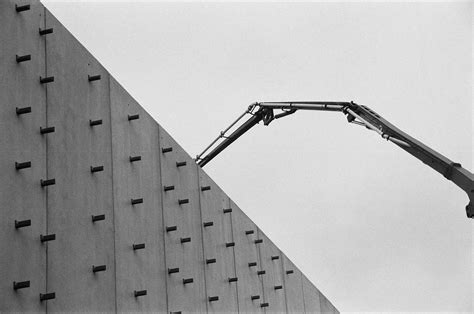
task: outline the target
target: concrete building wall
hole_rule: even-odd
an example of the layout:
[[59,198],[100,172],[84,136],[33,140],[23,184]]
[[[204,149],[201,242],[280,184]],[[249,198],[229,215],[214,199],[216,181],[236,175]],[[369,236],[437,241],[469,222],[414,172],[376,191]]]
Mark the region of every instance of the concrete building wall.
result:
[[0,0],[0,135],[0,169],[3,174],[0,189],[0,250],[0,312],[73,312],[145,312],[174,313],[204,312],[337,313],[336,309],[175,141],[38,1],[23,2]]

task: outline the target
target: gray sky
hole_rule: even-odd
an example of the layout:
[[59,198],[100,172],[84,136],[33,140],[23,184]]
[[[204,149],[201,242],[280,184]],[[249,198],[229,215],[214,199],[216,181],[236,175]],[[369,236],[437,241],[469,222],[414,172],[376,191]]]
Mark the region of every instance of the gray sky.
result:
[[[252,102],[271,100],[352,100],[370,107],[406,132],[472,171],[472,4],[468,2],[444,3],[157,3],[119,3],[88,1],[67,4],[44,0],[45,5],[193,157]],[[298,112],[267,127],[257,126],[204,168],[224,190],[298,266],[341,312],[369,312],[431,311],[471,312],[473,308],[472,263],[472,223],[465,215],[466,195],[453,184],[397,147],[363,128],[347,124],[342,113]]]

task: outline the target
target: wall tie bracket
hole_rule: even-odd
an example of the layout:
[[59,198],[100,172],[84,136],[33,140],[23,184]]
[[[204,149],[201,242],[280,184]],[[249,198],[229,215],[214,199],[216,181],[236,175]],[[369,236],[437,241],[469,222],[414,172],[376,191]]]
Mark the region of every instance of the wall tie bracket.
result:
[[209,227],[214,225],[212,221],[208,221],[210,222],[204,222],[203,225],[205,227]]
[[217,296],[212,296],[208,298],[209,302],[212,302],[220,300],[219,299],[219,297]]
[[206,259],[206,264],[211,264],[216,263],[216,258],[209,258],[211,259]]
[[91,173],[100,172],[104,170],[104,166],[92,166],[90,167]]
[[30,281],[26,281],[16,282],[14,280],[13,285],[13,289],[16,290],[20,289],[29,288],[30,286]]
[[229,283],[233,282],[237,282],[238,280],[238,278],[236,277],[230,277],[229,279],[228,277],[228,281]]
[[30,6],[29,4],[25,5],[19,5],[15,4],[15,8],[17,13],[18,13],[30,10]]
[[52,185],[55,185],[55,179],[53,178],[54,179],[50,179],[42,180],[41,178],[40,183],[43,188],[44,187]]
[[174,185],[169,185],[171,186],[164,186],[164,188],[163,188],[165,192],[174,190],[175,189]]
[[186,238],[181,238],[180,240],[181,244],[191,242],[191,237],[184,237]]
[[31,220],[25,220],[19,221],[15,220],[15,228],[17,229],[26,227],[31,226]]
[[129,158],[130,162],[142,161],[141,160],[141,156],[130,156]]
[[185,278],[187,279],[183,279],[183,284],[185,285],[191,283],[193,283],[193,278]]
[[178,202],[179,205],[187,204],[189,203],[189,199],[179,199]]
[[106,265],[103,265],[95,266],[93,264],[92,269],[93,273],[106,271]]
[[55,294],[53,291],[52,293],[48,293],[42,294],[40,292],[40,301],[43,301],[55,299]]
[[202,188],[201,186],[201,191],[206,191],[211,190],[211,187],[209,186],[203,186]]
[[231,213],[232,212],[232,208],[225,208],[224,210],[223,208],[223,213],[226,214],[227,213]]
[[134,296],[137,297],[146,296],[147,294],[147,290],[135,290],[134,292]]
[[19,63],[29,61],[31,60],[31,55],[20,55],[22,56],[16,55],[16,62]]
[[168,274],[179,273],[179,268],[168,268]]
[[32,112],[31,107],[21,107],[23,108],[16,107],[16,114],[19,115],[30,113]]
[[31,162],[29,161],[25,162],[15,162],[15,166],[16,170],[26,169],[27,168],[31,168]]
[[88,80],[89,82],[96,81],[101,79],[101,75],[88,75]]
[[176,162],[176,167],[182,167],[187,165],[187,162],[185,161],[181,162]]
[[40,127],[40,134],[46,134],[55,132],[55,127]]
[[52,34],[53,32],[53,28],[49,28],[41,29],[40,27],[39,31],[39,35],[42,36],[49,35],[47,34]]
[[102,119],[97,119],[99,120],[89,120],[89,124],[91,127],[99,125],[102,125],[103,122]]
[[105,220],[105,214],[102,214],[98,215],[92,215],[92,222],[95,222]]
[[139,114],[136,114],[132,115],[128,115],[128,121],[136,120],[139,119]]
[[170,232],[175,231],[177,230],[177,226],[169,226],[167,227],[166,228],[166,232]]
[[145,249],[145,243],[142,243],[138,244],[133,244],[133,250],[136,250]]
[[54,76],[45,77],[41,77],[40,75],[40,83],[42,84],[46,84],[54,82],[54,78],[55,80]]
[[173,148],[171,147],[165,147],[167,148],[162,148],[162,152],[163,154],[168,153],[173,151]]
[[226,242],[226,247],[234,247],[235,246],[235,242],[228,242],[227,244]]
[[54,234],[42,235],[42,233],[40,236],[40,240],[42,243],[52,241],[56,239],[56,235]]
[[135,199],[131,199],[131,204],[134,205],[143,203],[143,198],[139,198]]

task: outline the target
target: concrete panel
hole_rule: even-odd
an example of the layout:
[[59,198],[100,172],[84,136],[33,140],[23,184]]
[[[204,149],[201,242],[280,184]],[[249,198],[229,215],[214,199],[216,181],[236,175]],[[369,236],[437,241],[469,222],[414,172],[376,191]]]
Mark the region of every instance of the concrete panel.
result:
[[[206,312],[208,305],[204,273],[204,261],[202,241],[202,223],[199,199],[198,185],[199,181],[197,167],[193,160],[171,137],[164,129],[160,128],[161,163],[162,179],[163,210],[165,226],[170,227],[176,226],[176,231],[165,232],[165,245],[166,265],[167,269],[179,268],[179,272],[168,274],[167,281],[168,311],[180,311],[184,313],[195,312]],[[193,278],[193,283],[183,285],[183,279]],[[191,242],[181,243],[181,238],[187,238],[191,237]],[[164,191],[165,186],[174,188],[172,190]]]
[[319,293],[320,304],[321,308],[321,313],[328,313],[332,314],[335,313],[339,313],[332,303],[321,293]]
[[[55,132],[42,135],[47,138],[48,170],[47,176],[56,180],[55,185],[46,187],[48,194],[48,234],[55,234],[57,239],[48,243],[48,291],[55,292],[56,298],[48,302],[48,312],[81,311],[111,311],[115,309],[114,298],[114,242],[113,233],[111,140],[108,74],[100,65],[59,22],[46,10],[46,28],[53,28],[53,33],[46,35],[47,55],[47,77],[54,76],[54,82],[43,85],[47,90],[47,127],[55,127]],[[92,223],[91,215],[104,214],[106,218],[103,222]],[[106,265],[106,272],[93,273],[92,269],[93,265]],[[90,127],[90,119],[102,119],[104,124],[94,127]],[[94,82],[88,82],[88,75],[101,75],[101,80]],[[103,172],[91,173],[91,166],[103,166]]]
[[318,289],[303,275],[302,278],[303,290],[304,294],[305,312],[308,313],[321,313],[320,297],[320,293]]
[[297,268],[288,258],[287,256],[281,253],[283,265],[284,283],[286,297],[287,311],[289,313],[304,313],[305,308],[303,291],[302,276],[301,272]]
[[[161,198],[159,135],[159,126],[115,80],[111,79],[110,84],[112,116],[113,170],[115,222],[116,278],[117,312],[139,312],[148,311],[157,312],[166,311],[166,276],[164,255],[162,209]],[[146,295],[135,297],[134,291],[148,290]],[[133,244],[146,244],[144,249],[133,249]],[[132,205],[132,199],[143,201]],[[141,160],[131,161],[130,157],[137,157]]]
[[[40,186],[39,181],[46,176],[46,142],[39,133],[39,126],[46,122],[46,92],[39,83],[39,76],[44,74],[44,41],[38,35],[38,29],[44,25],[44,8],[36,1],[30,1],[30,10],[19,13],[14,9],[16,1],[4,0],[0,2],[0,155],[0,169],[3,181],[0,185],[0,252],[0,312],[45,312],[45,304],[39,302],[39,293],[46,290],[46,247],[39,242],[40,235],[46,232],[46,193]],[[14,291],[13,281],[30,281],[30,287]],[[31,220],[31,225],[15,230],[15,220]],[[31,167],[16,171],[15,162],[27,162],[31,162]],[[31,61],[17,63],[15,55],[31,55]],[[22,108],[31,107],[31,112],[20,115],[16,115],[16,107]]]
[[[232,214],[228,197],[209,177],[201,168],[199,168],[200,186],[200,198],[202,218],[203,223],[207,223],[205,228],[203,224],[203,241],[204,255],[206,259],[216,259],[216,263],[206,264],[205,270],[207,294],[209,297],[214,296],[219,296],[219,301],[209,303],[208,308],[208,312],[212,313],[233,312],[238,312],[237,287],[239,278],[236,277],[234,258],[234,247],[230,246],[228,248],[225,244],[234,242],[232,231]],[[207,226],[210,222],[214,224],[211,226]]]
[[[262,283],[257,273],[261,268],[258,255],[257,248],[254,242],[257,237],[257,228],[253,222],[245,215],[235,203],[231,199],[230,203],[232,210],[232,219],[233,235],[235,243],[235,261],[237,277],[239,278],[238,285],[238,291],[239,311],[243,313],[253,313],[264,312],[260,306],[264,299]],[[259,296],[260,299],[252,300],[250,296]],[[256,266],[249,266],[249,263],[256,263]],[[254,233],[246,234],[250,232]]]
[[265,270],[265,274],[261,276],[263,285],[264,302],[269,304],[265,309],[266,312],[287,312],[286,303],[286,299],[283,275],[283,265],[280,251],[259,228],[257,231],[257,239],[254,241],[261,242],[255,244],[258,248],[260,264],[261,264],[261,269]]

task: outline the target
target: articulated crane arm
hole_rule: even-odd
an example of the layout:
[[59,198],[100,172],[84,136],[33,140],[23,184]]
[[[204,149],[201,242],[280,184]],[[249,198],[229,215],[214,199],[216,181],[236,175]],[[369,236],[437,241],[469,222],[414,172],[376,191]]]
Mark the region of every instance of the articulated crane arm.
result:
[[[261,121],[268,126],[272,121],[294,113],[299,110],[333,111],[345,113],[348,122],[363,126],[379,134],[383,138],[390,141],[435,170],[467,193],[470,202],[466,207],[467,218],[474,218],[474,176],[471,172],[437,152],[397,128],[368,107],[351,102],[300,101],[290,102],[263,102],[251,104],[244,113],[226,129],[200,154],[196,157],[196,161],[199,166],[203,167],[222,151],[255,125]],[[238,123],[246,114],[252,115],[249,119],[242,124],[229,135],[225,134]],[[219,141],[221,142],[216,147],[206,155],[203,155]],[[281,110],[276,115],[273,110]]]

